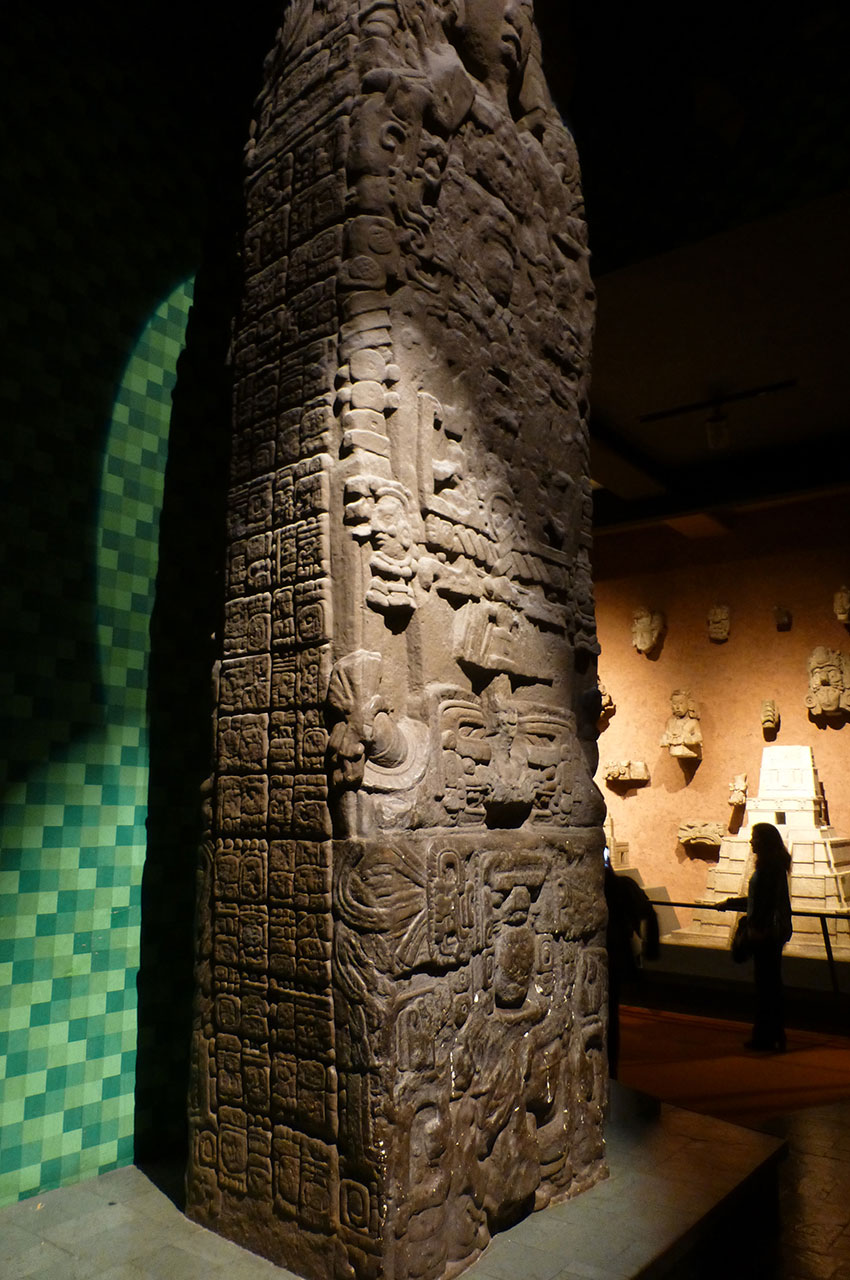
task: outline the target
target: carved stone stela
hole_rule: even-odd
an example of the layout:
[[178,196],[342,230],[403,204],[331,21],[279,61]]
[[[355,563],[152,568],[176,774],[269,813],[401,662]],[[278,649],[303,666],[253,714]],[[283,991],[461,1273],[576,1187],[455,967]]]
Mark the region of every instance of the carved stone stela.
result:
[[414,0],[297,0],[287,6],[248,148],[244,294],[234,342],[235,403],[223,652],[218,676],[212,814],[199,880],[198,987],[191,1111],[188,1211],[198,1220],[307,1276],[435,1280],[458,1274],[481,1253],[493,1233],[532,1209],[575,1194],[602,1176],[604,966],[601,801],[592,779],[597,654],[590,580],[586,418],[592,299],[574,145],[547,97],[528,3],[469,0],[465,7]]

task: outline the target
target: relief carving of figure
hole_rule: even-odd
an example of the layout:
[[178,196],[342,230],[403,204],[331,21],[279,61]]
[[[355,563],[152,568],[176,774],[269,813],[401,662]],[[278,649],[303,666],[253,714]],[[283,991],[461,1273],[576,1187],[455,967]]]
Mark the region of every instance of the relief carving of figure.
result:
[[677,688],[671,695],[671,706],[672,712],[660,741],[660,746],[668,748],[671,756],[687,760],[702,758],[702,734],[699,722],[699,710],[689,691]]
[[604,929],[602,797],[595,785],[595,625],[590,563],[592,506],[587,425],[593,294],[576,148],[547,91],[531,0],[287,0],[280,36],[268,59],[247,154],[244,277],[233,345],[235,394],[222,671],[217,698],[215,767],[208,818],[212,864],[202,914],[190,1198],[195,1218],[316,1280],[450,1280],[484,1251],[493,1233],[532,1209],[577,1194],[604,1176]]
[[850,660],[842,653],[819,645],[810,654],[807,665],[809,681],[809,690],[806,696],[806,705],[812,718],[822,717],[835,721],[844,717],[850,710]]
[[734,775],[729,785],[729,805],[734,808],[742,806],[746,803],[748,788],[748,781],[746,773],[742,773]]

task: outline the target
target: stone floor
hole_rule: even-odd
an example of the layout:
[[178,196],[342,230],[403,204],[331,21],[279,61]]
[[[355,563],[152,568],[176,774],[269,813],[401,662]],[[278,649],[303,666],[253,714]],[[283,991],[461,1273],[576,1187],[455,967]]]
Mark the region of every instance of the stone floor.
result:
[[[615,1093],[607,1141],[611,1177],[575,1200],[534,1215],[496,1238],[480,1261],[464,1274],[475,1280],[625,1280],[638,1275],[665,1274],[693,1232],[754,1173],[773,1163],[781,1142],[726,1123],[648,1101],[626,1089]],[[187,1221],[167,1196],[139,1170],[131,1166],[68,1188],[34,1197],[0,1211],[0,1275],[7,1280],[215,1280],[288,1280],[290,1274]]]
[[[472,1280],[649,1280],[716,1280],[850,1280],[850,1099],[807,1107],[822,1094],[807,1092],[804,1076],[795,1067],[791,1054],[755,1058],[762,1084],[787,1080],[780,1107],[767,1116],[753,1103],[761,1132],[677,1106],[663,1105],[623,1086],[615,1087],[607,1139],[611,1177],[574,1201],[533,1215],[496,1239],[478,1263],[464,1274]],[[126,1168],[72,1187],[36,1196],[0,1211],[0,1276],[5,1280],[210,1280],[288,1280],[291,1274],[188,1222],[165,1194],[140,1169]],[[672,1059],[685,1052],[693,1104],[711,1107],[715,1080],[730,1078],[717,1021],[657,1015],[642,1015],[625,1035],[621,1078],[655,1059],[661,1093],[665,1088],[659,1044],[666,1042]],[[835,1059],[835,1096],[850,1052],[846,1043],[823,1037],[822,1069]],[[740,1057],[740,1026],[726,1024],[729,1042]],[[814,1051],[810,1036],[804,1051]]]

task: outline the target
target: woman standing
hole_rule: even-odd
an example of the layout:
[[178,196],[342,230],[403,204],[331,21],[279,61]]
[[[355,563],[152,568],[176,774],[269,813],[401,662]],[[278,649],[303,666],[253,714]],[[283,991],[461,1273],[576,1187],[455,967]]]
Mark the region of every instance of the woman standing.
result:
[[755,868],[749,882],[747,898],[728,898],[722,905],[728,908],[746,910],[749,936],[753,955],[755,991],[755,1017],[751,1039],[744,1044],[747,1049],[784,1051],[786,1046],[781,968],[782,949],[793,933],[788,878],[791,858],[776,827],[767,823],[757,823],[752,827],[751,844],[755,858]]

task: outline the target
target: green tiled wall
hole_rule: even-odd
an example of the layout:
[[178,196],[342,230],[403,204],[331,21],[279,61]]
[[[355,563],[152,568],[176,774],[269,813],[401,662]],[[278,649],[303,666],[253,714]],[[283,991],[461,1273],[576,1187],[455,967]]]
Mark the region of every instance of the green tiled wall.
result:
[[[132,1161],[140,890],[146,843],[148,764],[146,698],[149,628],[158,553],[158,531],[173,387],[192,295],[192,281],[176,288],[150,319],[125,369],[114,405],[102,469],[95,545],[78,552],[94,560],[97,663],[95,674],[62,636],[54,637],[44,684],[65,689],[69,706],[95,708],[84,727],[62,721],[53,704],[50,753],[5,790],[0,826],[0,1204]],[[27,759],[27,729],[32,716],[43,716],[38,687],[22,689],[0,673],[10,726],[20,741],[19,758]],[[67,573],[50,580],[51,556],[43,557],[44,578],[32,586],[41,607],[28,613],[26,589],[20,597],[16,628],[43,625],[45,597],[66,595],[74,586]],[[85,504],[88,490],[69,496]]]

